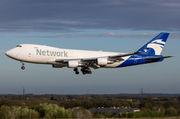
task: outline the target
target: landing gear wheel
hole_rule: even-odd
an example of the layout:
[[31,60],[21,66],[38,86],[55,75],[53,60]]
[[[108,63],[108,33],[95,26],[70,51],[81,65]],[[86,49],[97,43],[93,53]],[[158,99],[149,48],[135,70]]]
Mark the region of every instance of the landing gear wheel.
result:
[[79,73],[78,68],[77,68],[72,69],[76,72],[74,73],[78,75]]
[[85,74],[86,76],[86,72],[82,72],[84,76]]
[[20,68],[23,70],[26,68],[23,66]]
[[24,62],[20,62],[22,63],[22,65],[21,69],[24,70],[25,69]]
[[85,75],[88,74],[92,74],[92,70],[91,72],[90,68],[86,67],[84,67],[80,70],[83,72],[81,73]]

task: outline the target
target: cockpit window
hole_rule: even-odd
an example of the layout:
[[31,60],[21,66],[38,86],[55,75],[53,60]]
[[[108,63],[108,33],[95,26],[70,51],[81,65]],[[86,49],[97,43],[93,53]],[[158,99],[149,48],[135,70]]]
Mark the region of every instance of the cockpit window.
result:
[[17,45],[16,47],[23,47],[21,45]]

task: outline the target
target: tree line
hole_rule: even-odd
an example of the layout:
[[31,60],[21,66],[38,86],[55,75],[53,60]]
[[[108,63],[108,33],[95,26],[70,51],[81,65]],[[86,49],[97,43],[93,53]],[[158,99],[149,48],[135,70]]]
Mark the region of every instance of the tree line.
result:
[[[151,95],[147,95],[149,96],[143,98],[143,100],[138,100],[142,98],[136,98],[139,99],[133,102],[123,101],[122,102],[121,98],[130,98],[128,97],[123,97],[119,98],[112,95],[108,95],[102,96],[104,95],[80,96],[70,96],[66,95],[68,96],[63,96],[55,99],[50,96],[49,98],[41,97],[42,96],[28,98],[23,96],[1,96],[0,99],[0,118],[8,119],[9,118],[64,118],[80,118],[84,117],[89,118],[95,117],[93,118],[112,117],[123,118],[128,117],[126,118],[154,117],[180,116],[180,102],[179,97],[159,97],[158,99],[154,99]],[[139,112],[124,112],[121,114],[114,114],[111,112],[105,112],[101,113],[93,114],[88,110],[91,108],[99,108],[97,107],[102,107],[106,108],[113,107],[124,107],[139,108],[142,110]],[[75,108],[78,107],[80,108]]]

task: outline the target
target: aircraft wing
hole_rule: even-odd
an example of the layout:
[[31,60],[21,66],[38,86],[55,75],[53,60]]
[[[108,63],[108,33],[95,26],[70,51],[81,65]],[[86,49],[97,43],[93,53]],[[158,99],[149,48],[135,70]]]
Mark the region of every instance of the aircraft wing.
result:
[[142,53],[142,51],[138,51],[138,52],[131,53],[121,54],[112,56],[108,56],[109,59],[116,59],[114,60],[118,59],[116,60],[122,59],[122,57],[130,56],[133,55],[137,54]]
[[57,59],[54,61],[59,62],[66,62],[74,60],[79,61],[83,61],[88,62],[95,61],[99,58],[106,58],[107,57],[109,59],[118,59],[116,60],[122,59],[122,57],[130,56],[136,54],[142,53],[142,51],[137,52],[124,54],[115,55],[111,56],[98,57],[92,58],[84,58],[70,59]]
[[108,60],[106,61],[110,61],[112,63],[119,61],[123,61],[124,59],[122,57],[130,56],[132,55],[141,53],[143,51],[137,51],[139,52],[129,53],[116,55],[110,56],[99,57],[89,58],[84,58],[70,59],[57,59],[54,61],[61,63],[68,63],[68,61],[76,61],[80,63],[81,64],[83,64],[81,65],[87,67],[91,67],[95,68],[95,69],[100,67],[100,66],[96,64],[98,58],[104,58]]

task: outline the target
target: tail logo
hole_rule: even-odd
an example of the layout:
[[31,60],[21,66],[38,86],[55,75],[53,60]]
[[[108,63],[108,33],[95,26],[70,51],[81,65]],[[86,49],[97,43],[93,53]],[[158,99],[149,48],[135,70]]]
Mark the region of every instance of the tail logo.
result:
[[151,48],[154,49],[155,53],[155,55],[160,55],[163,48],[164,48],[165,42],[161,40],[164,40],[162,39],[155,39],[157,40],[153,40],[152,42],[147,45],[147,48]]
[[164,40],[162,39],[158,39],[153,41],[150,43],[159,44],[160,47],[163,48],[165,44],[165,42],[161,40]]

